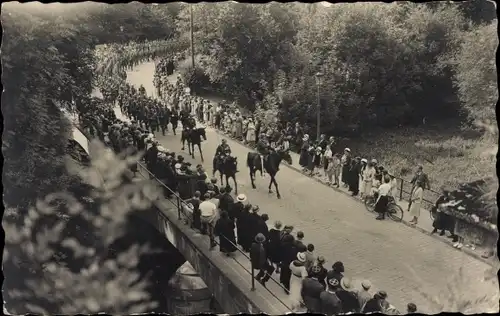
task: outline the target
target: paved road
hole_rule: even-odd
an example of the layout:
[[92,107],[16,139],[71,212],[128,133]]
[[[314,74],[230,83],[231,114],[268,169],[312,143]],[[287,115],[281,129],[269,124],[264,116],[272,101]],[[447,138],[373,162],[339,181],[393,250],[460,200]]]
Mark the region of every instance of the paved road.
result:
[[[488,283],[482,282],[485,270],[490,269],[488,265],[475,259],[409,227],[389,221],[375,221],[373,214],[368,213],[360,203],[286,167],[282,167],[277,177],[282,197],[281,201],[267,192],[268,178],[257,177],[257,190],[252,190],[245,162],[249,149],[229,139],[228,142],[239,162],[238,191],[247,195],[251,204],[259,204],[262,213],[268,213],[272,221],[280,219],[285,224],[294,225],[296,231],[304,231],[306,243],[313,243],[316,248],[316,255],[324,255],[329,265],[338,260],[343,261],[346,268],[346,274],[358,283],[363,279],[368,279],[372,282],[374,290],[387,290],[391,303],[403,311],[408,302],[415,302],[422,313],[432,313],[442,311],[420,293],[424,292],[436,297],[449,292],[448,285],[452,282],[457,282],[456,277],[461,267],[466,277],[468,295],[498,292],[498,283]],[[149,95],[153,94],[152,76],[154,68],[149,64],[143,64],[128,74],[130,83],[138,85],[143,83]],[[222,137],[210,128],[207,132],[208,141],[203,143],[206,169],[211,171],[211,160]],[[181,152],[180,138],[171,134],[163,137],[160,133],[157,138],[163,146],[177,152]],[[478,306],[477,312],[486,310]],[[195,162],[199,162],[198,154]],[[416,271],[418,278],[412,271]]]

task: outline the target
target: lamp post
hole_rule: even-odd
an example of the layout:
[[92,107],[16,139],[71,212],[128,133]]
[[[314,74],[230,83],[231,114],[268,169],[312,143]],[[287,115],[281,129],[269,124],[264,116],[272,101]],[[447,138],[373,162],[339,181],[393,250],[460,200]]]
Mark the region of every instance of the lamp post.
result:
[[320,139],[321,131],[320,127],[321,121],[320,117],[321,113],[320,93],[321,77],[323,77],[323,73],[319,72],[315,74],[317,87],[317,140],[319,140]]

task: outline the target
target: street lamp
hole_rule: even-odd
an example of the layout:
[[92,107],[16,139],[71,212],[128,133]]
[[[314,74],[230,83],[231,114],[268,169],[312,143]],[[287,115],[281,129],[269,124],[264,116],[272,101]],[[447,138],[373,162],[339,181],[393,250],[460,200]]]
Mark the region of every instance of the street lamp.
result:
[[320,131],[320,122],[321,124],[320,113],[321,108],[320,99],[320,93],[321,77],[323,77],[323,73],[319,72],[315,74],[317,87],[317,141],[318,139],[319,141],[321,132]]

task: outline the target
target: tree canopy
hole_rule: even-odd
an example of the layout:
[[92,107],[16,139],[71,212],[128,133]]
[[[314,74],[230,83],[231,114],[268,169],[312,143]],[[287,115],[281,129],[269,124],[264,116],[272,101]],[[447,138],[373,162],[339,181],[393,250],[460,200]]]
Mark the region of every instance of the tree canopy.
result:
[[[146,284],[144,277],[121,264],[138,262],[138,266],[144,266],[143,248],[139,244],[151,244],[151,240],[137,241],[137,225],[127,225],[130,212],[142,209],[136,199],[125,202],[117,200],[104,201],[94,195],[93,186],[80,175],[67,169],[67,145],[72,133],[72,123],[64,113],[85,109],[81,105],[89,101],[93,86],[97,55],[93,52],[96,44],[167,38],[172,35],[175,6],[157,9],[137,3],[117,6],[97,3],[59,4],[9,3],[2,5],[3,44],[2,49],[3,82],[2,109],[4,117],[4,135],[2,148],[4,157],[4,203],[7,210],[2,222],[6,232],[6,246],[3,265],[6,276],[4,294],[8,309],[15,314],[36,313],[50,314],[89,313],[106,310],[122,313],[153,311],[153,306],[163,301],[163,297],[152,297],[151,292],[161,293],[155,284]],[[164,273],[173,273],[184,258],[171,250],[168,254],[171,260],[163,261]],[[114,221],[103,221],[103,209],[110,209],[124,203],[132,208],[123,208],[127,216],[113,216]],[[108,256],[108,248],[121,237],[116,257]],[[131,294],[112,298],[113,288],[129,289]],[[119,33],[106,22],[113,22],[115,27],[123,26],[124,32]],[[152,229],[143,227],[141,232],[143,236]],[[112,167],[119,167],[119,163],[113,160]],[[139,28],[138,20],[143,22]]]
[[[318,88],[315,78],[317,72],[323,73],[319,89],[322,121],[329,123],[323,125],[323,132],[339,133],[345,131],[361,132],[374,126],[397,127],[401,125],[414,125],[451,118],[462,119],[468,111],[464,111],[463,100],[457,84],[462,79],[457,76],[457,68],[449,61],[460,50],[470,31],[492,19],[486,11],[491,9],[491,4],[483,1],[479,6],[466,6],[458,3],[420,4],[400,2],[390,4],[364,3],[343,4],[324,7],[319,4],[285,4],[271,3],[258,6],[233,2],[192,5],[194,18],[193,23],[195,55],[200,56],[196,70],[186,69],[186,76],[192,84],[204,84],[238,100],[241,105],[252,110],[257,108],[276,113],[284,120],[301,122],[313,128],[316,123],[317,99]],[[189,55],[186,44],[190,30],[190,7],[184,6],[177,15],[176,26],[180,46],[162,50],[158,44],[145,44],[126,58],[133,64],[134,55],[144,60],[149,56],[160,56],[183,50]],[[200,87],[192,87],[196,92]]]

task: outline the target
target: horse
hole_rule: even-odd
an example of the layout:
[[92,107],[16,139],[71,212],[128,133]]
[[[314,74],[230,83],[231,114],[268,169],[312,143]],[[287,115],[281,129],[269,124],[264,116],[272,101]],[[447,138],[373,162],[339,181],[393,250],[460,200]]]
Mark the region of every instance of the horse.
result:
[[236,179],[237,167],[237,157],[229,156],[225,156],[223,159],[219,156],[214,156],[214,165],[213,176],[217,171],[220,173],[221,187],[224,186],[223,181],[223,175],[225,175],[226,181],[226,186],[229,185],[228,178],[232,178],[234,182],[235,194],[237,194],[237,183]]
[[263,174],[263,168],[270,176],[270,182],[268,188],[270,194],[273,193],[271,189],[271,185],[274,184],[276,191],[278,199],[282,198],[281,197],[276,179],[275,180],[276,175],[279,170],[279,166],[282,160],[284,160],[290,164],[292,164],[292,160],[290,155],[288,151],[283,151],[271,151],[268,156],[264,162],[264,166],[262,166],[261,158],[259,153],[253,152],[249,152],[247,156],[247,165],[250,171],[250,176],[251,182],[253,189],[256,189],[255,182],[254,184],[256,171],[259,170],[262,177]]
[[204,162],[203,154],[201,148],[202,136],[205,141],[207,140],[206,131],[203,127],[191,129],[184,129],[181,134],[182,150],[186,149],[184,147],[186,140],[188,145],[189,154],[193,159],[194,157],[195,145],[197,145],[199,150],[202,162]]

